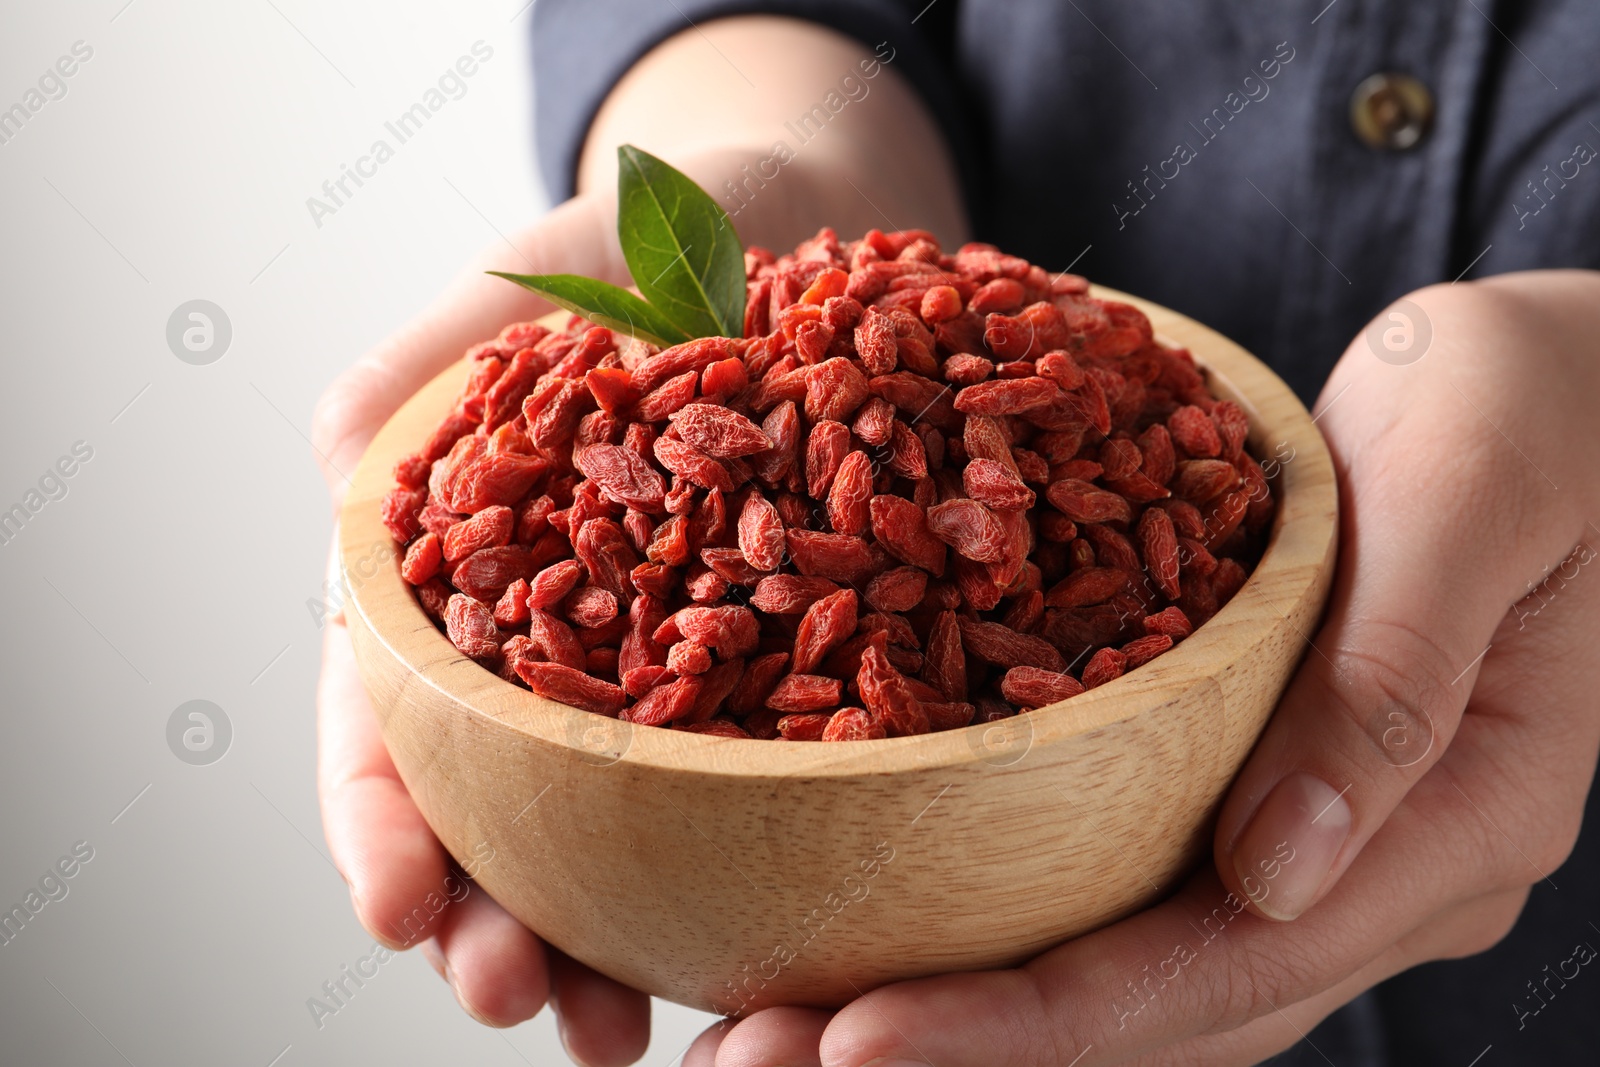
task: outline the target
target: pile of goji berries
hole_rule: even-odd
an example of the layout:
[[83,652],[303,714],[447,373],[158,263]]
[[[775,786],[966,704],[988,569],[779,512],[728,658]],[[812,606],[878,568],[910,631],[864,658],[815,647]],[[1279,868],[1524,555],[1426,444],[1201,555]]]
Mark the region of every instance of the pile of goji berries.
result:
[[845,244],[827,229],[788,256],[749,250],[745,337],[698,339],[663,350],[574,318],[561,333],[523,322],[469,351],[470,377],[459,402],[418,453],[399,462],[382,518],[405,550],[401,572],[462,654],[552,700],[629,721],[734,737],[840,740],[909,735],[988,722],[1072,697],[1153,659],[1207,620],[1240,589],[1267,533],[1274,507],[1267,479],[1246,450],[1247,419],[1238,405],[1213,398],[1188,352],[1160,346],[1139,309],[1089,296],[1087,283],[975,243],[946,256],[927,232],[872,233]]

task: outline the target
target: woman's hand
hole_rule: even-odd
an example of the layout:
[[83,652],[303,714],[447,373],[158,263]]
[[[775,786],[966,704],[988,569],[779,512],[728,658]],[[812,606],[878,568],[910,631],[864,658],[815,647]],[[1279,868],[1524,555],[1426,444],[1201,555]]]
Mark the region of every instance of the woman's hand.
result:
[[[1561,864],[1575,842],[1600,743],[1600,567],[1591,567],[1600,537],[1600,276],[1583,272],[1536,272],[1420,291],[1381,316],[1349,347],[1318,404],[1341,481],[1342,525],[1338,575],[1324,623],[1219,816],[1214,864],[1163,904],[1047,953],[1018,970],[944,976],[883,987],[836,1013],[776,1008],[706,1032],[686,1059],[686,1067],[932,1063],[939,1067],[1250,1064],[1297,1041],[1328,1013],[1381,980],[1421,962],[1481,952],[1508,933],[1533,885]],[[1204,920],[1230,896],[1246,909],[1208,940]]]
[[[335,616],[325,630],[323,670],[319,686],[319,788],[325,833],[335,863],[350,887],[355,913],[372,936],[392,950],[418,946],[452,987],[463,1008],[486,1025],[509,1026],[535,1016],[549,999],[558,1011],[562,1038],[574,1059],[586,1064],[627,1064],[641,1057],[649,1040],[649,1000],[547,947],[461,873],[423,819],[391,761],[358,674],[343,618]],[[496,335],[504,325],[541,315],[553,309],[521,288],[481,272],[491,269],[530,273],[569,271],[627,284],[614,236],[614,198],[592,195],[571,200],[513,239],[514,249],[498,244],[467,269],[416,321],[359,360],[327,389],[317,408],[313,434],[336,510],[355,465],[376,431],[397,407],[473,343]]]
[[[365,356],[330,386],[318,406],[313,435],[337,509],[354,466],[377,430],[396,408],[473,343],[496,336],[503,326],[553,310],[526,290],[481,272],[575,273],[625,285],[630,282],[615,236],[615,146],[632,141],[670,161],[726,203],[729,182],[747,182],[734,222],[744,242],[786,249],[827,223],[847,233],[897,225],[881,208],[955,238],[965,231],[953,167],[930,117],[896,72],[878,68],[870,101],[853,103],[853,117],[760,184],[745,176],[770,150],[786,118],[804,111],[831,87],[826,78],[865,69],[873,53],[834,32],[785,18],[727,18],[669,39],[642,60],[612,94],[592,126],[578,176],[579,194],[511,241],[492,247],[411,325]],[[414,805],[389,756],[359,678],[342,618],[327,627],[319,695],[319,784],[326,837],[364,927],[391,949],[419,943],[467,1011],[490,1025],[508,1026],[534,1016],[549,999],[556,1006],[567,1051],[582,1064],[630,1064],[646,1051],[649,1023],[649,1000],[546,947],[459,872]],[[763,72],[764,93],[749,92],[734,63]],[[430,919],[429,900],[451,902]]]

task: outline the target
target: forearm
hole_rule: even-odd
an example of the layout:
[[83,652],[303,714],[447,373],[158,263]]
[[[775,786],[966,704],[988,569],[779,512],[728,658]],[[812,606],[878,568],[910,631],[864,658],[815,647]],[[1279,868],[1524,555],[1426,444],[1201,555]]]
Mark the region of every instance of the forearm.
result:
[[[633,143],[680,167],[724,204],[745,242],[783,250],[827,224],[848,237],[871,229],[926,228],[952,247],[968,237],[950,148],[920,98],[892,67],[893,50],[886,44],[879,55],[854,40],[810,23],[769,16],[743,16],[713,21],[670,38],[643,57],[615,87],[590,128],[579,165],[578,191],[606,194],[615,188],[615,146]],[[803,128],[799,123],[832,94],[837,111]]]

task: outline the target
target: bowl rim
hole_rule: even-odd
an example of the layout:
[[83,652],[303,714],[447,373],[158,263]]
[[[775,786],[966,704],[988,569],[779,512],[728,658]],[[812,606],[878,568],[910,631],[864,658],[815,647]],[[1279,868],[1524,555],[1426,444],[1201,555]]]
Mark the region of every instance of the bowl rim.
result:
[[996,765],[996,756],[1088,733],[1166,706],[1195,684],[1258,648],[1318,584],[1331,564],[1337,529],[1337,491],[1331,458],[1314,420],[1282,379],[1242,347],[1193,319],[1129,294],[1095,285],[1092,296],[1134,304],[1150,317],[1158,340],[1191,350],[1214,392],[1237,401],[1250,417],[1250,441],[1255,450],[1292,448],[1275,475],[1279,506],[1264,554],[1244,586],[1218,614],[1158,659],[1102,686],[1050,706],[993,723],[915,736],[839,743],[788,743],[720,737],[627,723],[557,703],[514,685],[459,653],[429,619],[400,575],[401,553],[379,520],[379,501],[393,486],[394,461],[414,450],[458,394],[467,369],[459,358],[404,403],[375,436],[351,479],[336,530],[339,570],[345,593],[343,613],[406,670],[410,684],[430,687],[433,702],[511,728],[533,743],[557,746],[605,763],[676,772],[736,777],[850,778],[980,763]]

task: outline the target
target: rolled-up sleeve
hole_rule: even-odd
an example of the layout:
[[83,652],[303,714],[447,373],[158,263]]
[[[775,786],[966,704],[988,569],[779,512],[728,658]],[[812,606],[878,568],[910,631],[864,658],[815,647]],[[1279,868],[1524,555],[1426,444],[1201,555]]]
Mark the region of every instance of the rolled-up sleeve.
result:
[[[870,49],[886,41],[894,50],[893,66],[922,94],[932,113],[958,148],[966,139],[959,94],[955,91],[949,40],[942,40],[940,27],[954,28],[953,17],[920,0],[661,0],[539,0],[532,19],[535,90],[535,135],[540,169],[550,198],[557,202],[573,195],[579,154],[592,119],[611,88],[636,61],[662,40],[715,18],[741,14],[786,15],[822,24],[861,41]],[[945,0],[952,10],[956,0]]]

